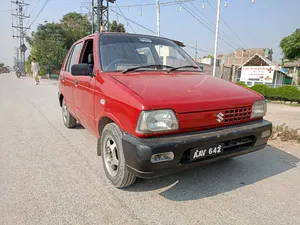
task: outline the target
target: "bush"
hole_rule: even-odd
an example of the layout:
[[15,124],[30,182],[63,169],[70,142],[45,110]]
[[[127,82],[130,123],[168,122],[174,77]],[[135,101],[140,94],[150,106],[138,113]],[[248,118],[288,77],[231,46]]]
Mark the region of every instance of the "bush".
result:
[[258,85],[254,85],[254,86],[250,88],[253,90],[261,94],[266,98],[268,98],[268,95],[270,87],[264,84],[256,84]]
[[296,102],[300,102],[300,91],[297,87],[289,85],[284,86],[276,88],[271,88],[268,86],[264,84],[257,84],[250,88],[253,90],[263,95],[266,99],[275,100],[292,101]]
[[284,86],[277,88],[278,90],[278,95],[283,99],[281,100],[292,101],[299,101],[300,103],[300,92],[297,87],[293,86]]
[[249,87],[245,84],[246,83],[242,81],[238,81],[238,82],[235,83],[237,84],[245,87]]

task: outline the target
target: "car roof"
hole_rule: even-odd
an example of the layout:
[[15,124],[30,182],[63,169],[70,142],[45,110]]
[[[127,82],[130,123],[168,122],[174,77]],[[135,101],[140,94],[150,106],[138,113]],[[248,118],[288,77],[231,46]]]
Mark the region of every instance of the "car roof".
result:
[[[120,32],[99,32],[101,33],[96,33],[86,36],[75,42],[75,44],[84,41],[85,39],[97,37],[101,35],[112,35],[129,36],[136,36],[149,37],[157,37],[157,36],[141,34],[126,33]],[[176,40],[168,39],[170,38],[160,37],[161,38],[166,39],[172,41],[181,47],[185,47],[184,43]]]

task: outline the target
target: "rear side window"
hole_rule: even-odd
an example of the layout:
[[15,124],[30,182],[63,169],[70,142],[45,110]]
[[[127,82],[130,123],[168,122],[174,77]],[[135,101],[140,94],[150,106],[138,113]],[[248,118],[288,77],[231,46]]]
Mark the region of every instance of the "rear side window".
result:
[[70,61],[74,47],[75,46],[72,46],[68,53],[67,57],[65,61],[65,65],[64,66],[63,71],[67,71],[69,66]]
[[82,42],[77,44],[74,47],[74,49],[71,55],[70,54],[70,58],[67,66],[67,71],[70,72],[71,72],[71,67],[78,62],[78,59],[80,55],[80,52],[83,44]]

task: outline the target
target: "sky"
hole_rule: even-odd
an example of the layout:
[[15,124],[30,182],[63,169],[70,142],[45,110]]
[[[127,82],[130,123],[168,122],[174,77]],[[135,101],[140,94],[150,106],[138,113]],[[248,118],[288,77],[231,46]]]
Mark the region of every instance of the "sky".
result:
[[[221,6],[220,35],[218,53],[228,53],[237,48],[273,48],[273,57],[275,61],[279,62],[282,56],[279,44],[281,39],[289,35],[300,27],[300,0],[255,0],[254,4],[249,0],[227,0],[227,7],[225,7],[225,0],[221,0]],[[179,4],[164,5],[163,2],[179,2],[183,0],[159,0],[162,4],[161,9],[161,35],[173,39],[178,40],[189,46],[196,46],[197,41],[197,56],[203,56],[213,52],[214,48],[216,16],[217,0],[196,0],[182,4],[182,9]],[[92,0],[49,0],[44,9],[37,18],[37,16],[46,0],[24,0],[30,4],[25,12],[31,16],[25,20],[25,25],[33,24],[27,34],[35,30],[38,24],[60,20],[64,14],[75,11],[86,13],[88,4]],[[125,17],[157,33],[155,0],[115,0]],[[12,38],[13,32],[11,27],[12,23],[11,8],[15,9],[10,0],[0,0],[0,61],[8,65],[13,65],[14,49],[18,44],[18,40]],[[110,12],[110,20],[114,19],[124,24],[127,31],[144,34],[154,34],[139,26],[127,21],[121,16],[116,16],[115,12]],[[195,57],[195,50],[191,48],[184,48],[192,57]],[[129,5],[145,5],[141,7],[121,7]],[[117,11],[116,4],[113,4],[112,10]],[[201,8],[204,1],[205,7]],[[222,39],[226,40],[229,43],[225,43]],[[26,54],[30,54],[30,49]],[[208,4],[212,5],[214,9]]]

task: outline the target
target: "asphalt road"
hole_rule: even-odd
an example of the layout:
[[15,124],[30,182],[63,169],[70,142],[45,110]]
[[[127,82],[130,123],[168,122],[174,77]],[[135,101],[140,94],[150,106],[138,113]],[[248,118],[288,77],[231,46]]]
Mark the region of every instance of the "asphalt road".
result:
[[255,153],[229,160],[216,163],[173,175],[151,180],[140,180],[133,186],[124,190],[115,189],[106,179],[102,166],[101,158],[96,156],[96,139],[88,131],[81,127],[71,130],[66,129],[62,123],[61,110],[57,101],[57,86],[51,80],[42,80],[40,86],[35,86],[32,78],[24,78],[18,79],[13,75],[0,75],[0,225],[32,224],[131,224],[247,224],[251,225],[256,224],[300,224],[300,154],[290,154],[285,151],[270,147]]

